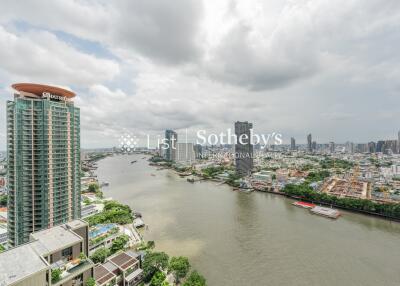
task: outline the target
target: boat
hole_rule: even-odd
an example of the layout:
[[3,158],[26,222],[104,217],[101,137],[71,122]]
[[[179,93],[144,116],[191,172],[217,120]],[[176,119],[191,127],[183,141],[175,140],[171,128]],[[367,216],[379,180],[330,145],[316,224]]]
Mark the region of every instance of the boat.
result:
[[313,208],[309,210],[314,214],[320,215],[326,217],[334,219],[336,219],[341,215],[339,211],[335,209],[331,208],[323,207],[320,206],[316,206]]
[[190,176],[192,177],[188,177],[187,180],[188,182],[192,183],[196,182],[195,181],[194,177]]
[[138,160],[135,160],[131,161],[131,164],[138,162],[136,161]]
[[109,183],[107,182],[102,182],[101,185],[101,187],[104,187],[109,186]]
[[254,189],[250,188],[239,188],[239,191],[245,193],[250,193],[254,191]]
[[133,223],[133,225],[135,228],[139,228],[145,226],[145,225],[144,221],[140,218],[136,218]]
[[151,176],[156,176],[156,175],[152,173]]
[[311,209],[315,207],[316,205],[314,204],[301,201],[297,201],[291,204],[298,207],[306,208],[307,209]]

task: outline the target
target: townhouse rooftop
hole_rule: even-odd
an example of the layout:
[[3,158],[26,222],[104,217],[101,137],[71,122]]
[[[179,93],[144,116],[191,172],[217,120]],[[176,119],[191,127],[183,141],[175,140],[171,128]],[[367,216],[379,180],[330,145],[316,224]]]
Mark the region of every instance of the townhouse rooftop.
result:
[[9,285],[13,283],[17,282],[33,274],[49,269],[49,265],[38,254],[32,246],[32,243],[28,243],[11,249],[1,253],[0,264],[0,282],[5,283],[5,285]]

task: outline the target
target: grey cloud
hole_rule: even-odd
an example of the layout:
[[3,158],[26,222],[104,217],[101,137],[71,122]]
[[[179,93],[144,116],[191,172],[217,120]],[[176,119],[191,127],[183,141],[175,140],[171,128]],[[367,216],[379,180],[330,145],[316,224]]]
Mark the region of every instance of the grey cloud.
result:
[[200,55],[201,49],[199,38],[199,26],[203,11],[202,2],[195,0],[176,0],[173,4],[169,1],[147,0],[130,1],[126,0],[121,0],[113,7],[116,14],[112,16],[111,27],[113,30],[112,35],[114,43],[126,48],[132,48],[151,58],[160,60],[166,63],[181,63],[195,60]]

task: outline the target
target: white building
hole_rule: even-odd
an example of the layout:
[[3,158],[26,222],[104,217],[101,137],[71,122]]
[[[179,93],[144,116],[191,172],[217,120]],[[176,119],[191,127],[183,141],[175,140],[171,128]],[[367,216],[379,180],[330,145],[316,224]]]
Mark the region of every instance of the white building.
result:
[[175,156],[175,161],[179,163],[186,163],[191,164],[195,162],[195,158],[194,145],[193,143],[177,143],[176,151]]

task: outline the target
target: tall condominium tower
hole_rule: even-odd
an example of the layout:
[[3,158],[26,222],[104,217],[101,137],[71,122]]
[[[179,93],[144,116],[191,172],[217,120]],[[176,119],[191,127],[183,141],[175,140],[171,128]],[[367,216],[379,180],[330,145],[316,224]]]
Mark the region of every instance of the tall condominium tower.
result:
[[172,130],[166,130],[165,133],[164,150],[163,155],[164,153],[164,158],[169,161],[174,161],[176,156],[176,152],[177,142],[178,138],[177,133]]
[[296,150],[296,146],[295,139],[294,137],[291,137],[291,141],[290,150]]
[[72,99],[75,95],[73,92],[53,86],[25,83],[11,85],[18,92],[14,94],[14,101],[7,101],[7,139],[8,183],[9,196],[8,205],[8,222],[9,242],[12,247],[28,241],[30,233],[57,225],[80,217],[80,110],[74,106]]
[[334,153],[335,151],[335,143],[333,142],[329,142],[329,149],[330,153]]
[[235,133],[237,138],[235,146],[235,153],[236,173],[243,176],[250,174],[253,167],[253,146],[251,143],[250,133],[250,129],[252,129],[252,123],[245,122],[241,122],[237,121],[239,122],[235,122]]
[[312,136],[313,135],[309,134],[307,136],[307,150],[308,152],[312,152]]

